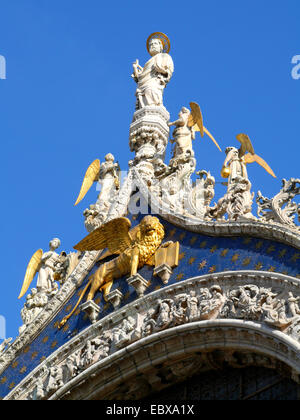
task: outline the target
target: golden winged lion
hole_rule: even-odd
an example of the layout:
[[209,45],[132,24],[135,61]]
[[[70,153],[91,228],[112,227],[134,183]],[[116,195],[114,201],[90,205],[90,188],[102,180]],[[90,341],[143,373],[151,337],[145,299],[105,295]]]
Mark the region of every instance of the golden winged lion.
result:
[[130,274],[132,276],[145,265],[159,265],[163,262],[167,262],[172,267],[178,266],[179,243],[167,242],[162,245],[165,234],[165,230],[158,218],[148,215],[143,218],[139,225],[131,230],[131,223],[129,219],[123,217],[112,220],[97,229],[91,233],[74,247],[76,250],[85,251],[103,250],[107,248],[107,250],[100,259],[100,261],[111,255],[118,255],[115,258],[103,263],[95,273],[91,275],[87,285],[81,294],[77,303],[71,313],[62,320],[60,327],[62,327],[72,315],[82,300],[89,287],[91,287],[87,297],[87,301],[92,300],[98,290],[102,291],[105,299],[111,288],[114,280]]

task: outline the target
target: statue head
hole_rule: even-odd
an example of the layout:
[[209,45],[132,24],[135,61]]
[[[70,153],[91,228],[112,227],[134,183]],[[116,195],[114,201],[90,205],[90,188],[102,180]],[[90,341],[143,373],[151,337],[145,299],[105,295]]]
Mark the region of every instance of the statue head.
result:
[[186,116],[184,117],[188,117],[190,114],[190,110],[188,108],[184,107],[182,107],[179,113],[179,117]]
[[237,151],[238,153],[238,149],[237,149],[234,147],[227,147],[225,150],[226,155],[227,155],[232,151]]
[[160,32],[156,32],[154,33],[153,33],[148,37],[146,45],[147,45],[147,49],[150,55],[153,56],[159,53],[169,53],[170,49],[170,41],[168,37],[164,34]]
[[110,153],[108,153],[105,157],[105,161],[108,162],[113,162],[114,160],[114,156]]
[[55,238],[51,241],[50,242],[49,246],[51,250],[55,250],[60,247],[61,243],[61,241],[57,238]]
[[149,45],[149,52],[151,56],[153,56],[157,54],[162,52],[163,50],[163,45],[161,40],[157,38],[154,38],[150,40]]

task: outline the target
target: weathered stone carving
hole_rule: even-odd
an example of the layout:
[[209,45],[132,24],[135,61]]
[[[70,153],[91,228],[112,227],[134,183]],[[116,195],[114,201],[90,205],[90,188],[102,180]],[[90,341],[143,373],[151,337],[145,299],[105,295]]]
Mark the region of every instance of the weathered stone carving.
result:
[[65,253],[67,252],[62,252],[55,263],[54,264],[55,269],[54,276],[54,280],[58,281],[61,287],[62,286],[63,286],[66,281],[78,264],[81,257],[81,253],[79,252],[72,252],[69,254]]
[[143,180],[149,185],[153,184],[155,173],[165,167],[163,162],[165,157],[165,151],[168,143],[169,133],[169,129],[167,122],[169,121],[170,115],[164,107],[158,107],[148,106],[134,112],[133,120],[130,126],[130,150],[135,153],[135,159],[129,162],[129,166],[137,169],[141,175]]
[[300,194],[300,179],[291,178],[290,180],[283,179],[282,183],[282,187],[279,193],[271,199],[264,197],[259,190],[256,200],[258,207],[258,215],[262,221],[267,222],[283,224],[293,229],[299,230],[299,226],[296,225],[294,220],[296,215],[299,217],[300,213],[300,205],[292,201],[296,196]]
[[0,345],[0,361],[2,357],[2,356],[6,349],[8,345],[12,342],[13,338],[9,338],[4,340],[3,341]]
[[38,380],[35,389],[28,399],[38,400],[50,398],[53,393],[54,393],[68,382],[90,366],[96,363],[103,358],[108,357],[112,340],[112,334],[106,331],[101,337],[95,338],[87,341],[84,347],[80,350],[75,351],[75,352],[67,357],[66,361],[58,365],[50,366],[42,370],[42,375]]
[[[42,268],[40,269],[37,288],[33,288],[30,293],[26,297],[26,301],[22,310],[21,311],[21,316],[23,324],[19,329],[19,333],[22,334],[58,292],[58,286],[56,282],[57,280],[62,287],[68,278],[79,263],[80,253],[71,253],[68,255],[64,251],[59,255],[52,251],[45,254],[45,262],[43,263],[43,256],[41,264],[45,264],[45,268],[44,269],[46,273],[41,272]],[[40,278],[42,275],[42,281]]]
[[[67,349],[62,348],[61,353],[50,357],[40,369],[40,375],[35,374],[36,381],[27,383],[28,389],[32,389],[30,398],[35,399],[38,392],[47,400],[63,382],[64,386],[73,378],[84,372],[87,368],[140,339],[173,328],[181,328],[184,324],[211,321],[216,319],[232,321],[230,325],[236,321],[250,321],[270,330],[277,330],[300,343],[300,310],[299,305],[300,295],[297,291],[293,282],[287,284],[284,276],[274,273],[266,280],[265,275],[252,272],[246,275],[244,271],[241,275],[230,273],[222,274],[222,282],[217,282],[218,276],[208,277],[209,281],[186,281],[181,285],[171,286],[165,290],[160,290],[155,297],[148,295],[137,305],[138,311],[133,312],[134,301],[126,312],[131,314],[116,312],[109,319],[100,321],[72,340]],[[242,279],[253,278],[258,275],[256,282],[245,283]],[[237,364],[245,362],[232,358],[232,362]],[[261,286],[262,280],[270,286]],[[37,380],[42,378],[43,386]],[[157,381],[153,375],[151,381]],[[57,370],[49,370],[58,366]]]
[[291,291],[288,296],[284,296],[283,294],[273,293],[271,289],[261,288],[255,285],[248,285],[231,290],[227,295],[227,299],[221,314],[221,317],[243,319],[251,320],[261,322],[281,330],[285,329],[300,316],[296,313],[300,310],[297,306],[298,299],[294,298]]
[[113,339],[113,343],[117,348],[121,348],[125,346],[131,341],[131,338],[136,326],[136,322],[135,321],[132,317],[128,317],[128,318],[123,320],[120,325],[114,328],[112,332]]
[[37,291],[39,289],[33,288],[30,294],[27,295],[25,304],[21,312],[21,316],[23,323],[19,330],[20,335],[33,321],[48,303],[53,297],[57,292],[57,288],[48,293],[41,291]]

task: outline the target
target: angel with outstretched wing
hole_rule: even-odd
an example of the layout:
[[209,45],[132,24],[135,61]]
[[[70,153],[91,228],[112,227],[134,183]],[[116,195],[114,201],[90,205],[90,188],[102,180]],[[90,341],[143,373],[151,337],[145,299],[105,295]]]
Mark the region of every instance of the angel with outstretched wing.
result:
[[60,240],[56,238],[50,242],[50,250],[44,254],[42,248],[35,252],[30,261],[27,268],[19,298],[20,299],[25,295],[29,288],[36,274],[38,273],[37,286],[38,292],[43,292],[48,293],[52,291],[54,287],[55,281],[53,276],[55,269],[55,263],[59,260],[59,255],[54,251],[60,247]]
[[105,203],[109,201],[110,193],[113,188],[117,190],[120,188],[119,181],[119,173],[120,171],[119,164],[114,162],[114,156],[110,153],[105,156],[105,161],[101,165],[99,159],[96,159],[89,167],[86,173],[81,187],[80,192],[76,201],[75,206],[79,204],[84,198],[94,183],[100,181],[101,185],[102,185],[101,192],[98,199]]
[[203,122],[203,117],[199,106],[196,102],[191,102],[190,105],[191,110],[183,107],[179,113],[179,119],[173,122],[168,123],[169,126],[175,126],[173,134],[174,140],[171,140],[171,143],[176,143],[174,151],[174,155],[173,159],[183,156],[187,155],[194,156],[192,142],[195,138],[195,134],[198,130],[203,138],[204,134],[208,135],[220,151],[222,150],[217,142],[208,130],[204,127]]
[[252,144],[250,139],[248,135],[244,134],[237,135],[237,139],[241,144],[240,150],[234,147],[228,147],[226,150],[226,158],[223,165],[221,173],[222,177],[229,178],[229,185],[231,181],[239,177],[248,179],[246,164],[256,162],[261,166],[272,176],[276,179],[276,176],[271,168],[260,156],[256,155]]

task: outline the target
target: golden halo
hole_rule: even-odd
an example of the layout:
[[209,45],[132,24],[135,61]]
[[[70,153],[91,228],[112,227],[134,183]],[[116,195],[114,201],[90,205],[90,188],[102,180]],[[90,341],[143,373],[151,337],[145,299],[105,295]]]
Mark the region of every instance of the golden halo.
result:
[[162,42],[163,46],[163,53],[169,53],[170,49],[170,41],[168,37],[163,33],[159,32],[155,32],[150,35],[147,40],[147,50],[149,53],[150,55],[149,46],[150,42],[153,38],[157,38],[158,39]]

